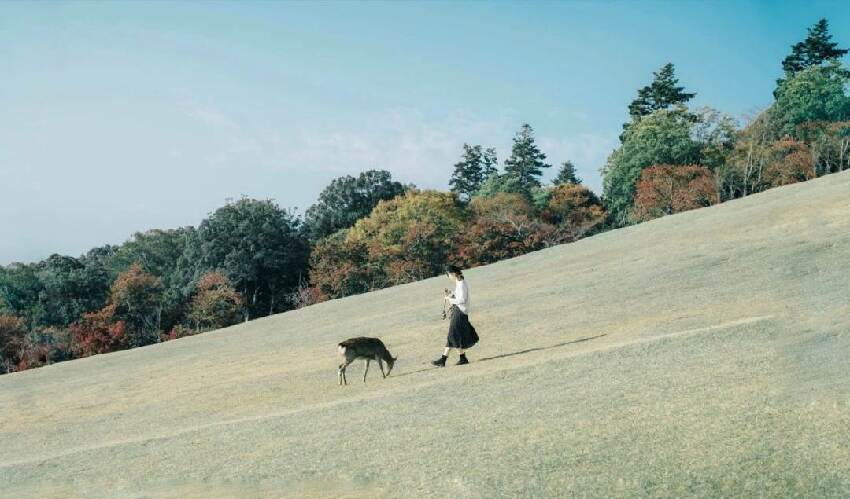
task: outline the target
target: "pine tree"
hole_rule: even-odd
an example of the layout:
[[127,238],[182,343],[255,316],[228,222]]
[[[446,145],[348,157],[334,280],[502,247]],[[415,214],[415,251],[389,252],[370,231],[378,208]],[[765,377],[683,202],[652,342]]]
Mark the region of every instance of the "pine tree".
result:
[[482,169],[482,173],[485,180],[498,172],[498,162],[496,152],[494,148],[488,148],[483,152],[482,159],[483,164]]
[[450,180],[451,191],[467,199],[471,197],[480,187],[485,178],[482,148],[480,145],[470,146],[464,142],[462,159],[454,165],[455,170]]
[[777,80],[777,86],[781,85],[786,79],[803,70],[813,66],[820,65],[832,59],[840,58],[847,53],[848,49],[837,48],[837,43],[832,41],[832,36],[828,30],[828,22],[824,17],[810,28],[806,39],[793,45],[791,53],[781,62],[786,78]]
[[558,174],[553,181],[553,185],[570,184],[578,185],[582,183],[582,181],[576,174],[576,169],[574,165],[571,161],[567,161],[562,164]]
[[516,179],[525,188],[540,186],[539,178],[542,174],[542,168],[548,168],[552,166],[544,162],[546,155],[540,151],[534,140],[532,127],[528,124],[523,124],[520,130],[514,137],[511,156],[505,162],[505,175]]
[[629,112],[633,121],[656,111],[669,108],[677,104],[684,104],[697,94],[684,92],[684,86],[677,86],[678,80],[675,76],[673,63],[667,63],[658,71],[653,73],[654,79],[651,84],[642,88],[638,92],[638,96],[629,106]]

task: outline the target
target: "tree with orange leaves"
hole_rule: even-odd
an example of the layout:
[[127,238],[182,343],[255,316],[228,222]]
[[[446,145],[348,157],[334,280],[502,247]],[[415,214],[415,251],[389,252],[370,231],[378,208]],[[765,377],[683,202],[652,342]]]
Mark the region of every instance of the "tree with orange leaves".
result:
[[716,186],[712,174],[707,168],[697,165],[655,165],[643,171],[636,186],[637,192],[635,199],[634,214],[636,219],[644,221],[675,213],[712,205],[719,202]]
[[219,272],[211,272],[202,276],[197,285],[195,294],[190,304],[189,317],[194,323],[194,327],[198,329],[215,329],[225,327],[238,322],[243,309],[244,301],[240,294],[232,287],[228,278]]

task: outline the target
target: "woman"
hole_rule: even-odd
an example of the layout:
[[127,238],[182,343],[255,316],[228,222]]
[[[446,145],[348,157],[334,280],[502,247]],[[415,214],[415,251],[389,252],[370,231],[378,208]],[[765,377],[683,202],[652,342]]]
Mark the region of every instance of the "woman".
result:
[[476,344],[479,339],[474,327],[470,323],[468,318],[469,308],[469,290],[461,270],[458,266],[450,265],[446,272],[449,278],[455,281],[455,292],[450,294],[447,289],[445,299],[451,304],[449,329],[446,346],[443,355],[438,359],[431,362],[434,366],[444,367],[451,348],[457,349],[460,357],[456,365],[464,365],[469,363],[464,351]]

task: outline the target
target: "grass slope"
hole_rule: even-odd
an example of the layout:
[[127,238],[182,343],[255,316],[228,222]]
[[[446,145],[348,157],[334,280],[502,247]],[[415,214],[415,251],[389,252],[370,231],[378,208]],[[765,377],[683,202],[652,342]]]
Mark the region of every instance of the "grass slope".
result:
[[[483,341],[469,353],[474,364],[440,370],[427,367],[444,343],[446,323],[439,320],[444,277],[326,303],[196,337],[0,377],[0,496],[52,495],[97,497],[246,496],[593,496],[848,496],[850,490],[850,174],[840,174],[617,231],[469,271],[473,320]],[[380,336],[400,361],[387,381],[374,371],[366,385],[358,379],[363,364],[351,365],[348,388],[336,386],[336,342],[357,335]]]

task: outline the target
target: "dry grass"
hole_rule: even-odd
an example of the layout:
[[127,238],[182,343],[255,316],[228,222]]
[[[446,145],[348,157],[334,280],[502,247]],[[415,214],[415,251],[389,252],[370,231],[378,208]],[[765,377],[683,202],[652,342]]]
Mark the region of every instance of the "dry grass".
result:
[[[850,487],[850,174],[841,174],[621,230],[467,272],[473,300],[472,319],[483,341],[470,352],[471,366],[430,369],[427,364],[443,345],[446,324],[438,319],[445,279],[439,278],[323,304],[196,337],[0,377],[0,495],[92,497],[290,497],[533,496],[849,496]],[[350,367],[350,387],[336,386],[336,342],[355,335],[380,336],[399,360],[391,377],[382,381],[376,369],[366,386],[357,380],[363,364]]]

